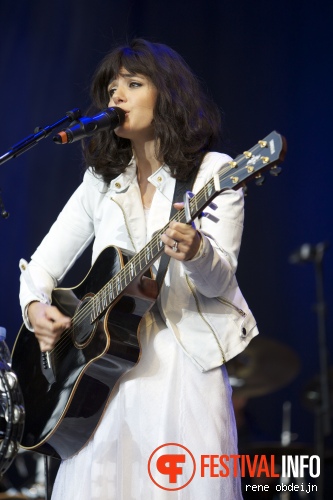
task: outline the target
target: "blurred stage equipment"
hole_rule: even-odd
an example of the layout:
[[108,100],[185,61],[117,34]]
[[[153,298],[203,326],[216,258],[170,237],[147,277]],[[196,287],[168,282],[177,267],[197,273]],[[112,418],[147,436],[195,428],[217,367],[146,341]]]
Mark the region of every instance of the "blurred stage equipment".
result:
[[[321,397],[321,380],[320,375],[316,375],[310,379],[305,386],[302,393],[302,402],[307,409],[312,412],[316,414],[320,408],[322,403]],[[329,391],[330,414],[332,418],[333,414],[333,367],[331,366],[328,371],[329,385],[328,387]]]
[[244,351],[227,363],[227,367],[229,378],[235,397],[244,397],[251,398],[268,394],[290,383],[297,375],[300,369],[300,362],[298,356],[288,347],[274,340],[259,336],[254,338]]
[[[315,274],[317,303],[315,305],[315,310],[317,315],[318,335],[319,366],[320,372],[317,379],[319,382],[316,386],[317,395],[315,407],[316,423],[315,439],[316,451],[323,464],[325,453],[325,438],[331,434],[331,421],[330,400],[328,372],[328,358],[326,328],[325,321],[326,309],[324,297],[323,274],[323,260],[325,251],[329,245],[323,241],[315,245],[304,244],[290,256],[289,261],[293,264],[299,264],[311,261],[314,265]],[[317,484],[318,488],[316,500],[323,500],[324,478],[323,471],[318,478]],[[309,391],[308,396],[312,393]]]
[[52,125],[45,126],[44,128],[38,127],[35,128],[34,133],[28,136],[18,143],[11,147],[12,148],[0,157],[0,165],[6,162],[11,159],[16,157],[27,151],[39,143],[39,141],[49,136],[50,133],[57,127],[58,127],[65,122],[70,121],[72,125],[75,122],[81,117],[80,109],[76,108],[66,113],[66,115]]
[[0,214],[2,218],[7,219],[9,216],[10,215],[5,208],[3,201],[1,197],[1,187],[0,189]]
[[[125,113],[121,108],[115,107],[103,109],[98,115],[91,117],[81,117],[81,111],[77,108],[67,112],[66,115],[56,122],[43,128],[39,127],[35,128],[34,133],[28,136],[18,143],[11,147],[11,149],[4,154],[0,156],[0,165],[11,159],[16,157],[27,151],[39,143],[39,141],[49,136],[52,131],[67,121],[70,122],[69,127],[61,131],[53,137],[54,142],[58,144],[65,144],[80,140],[93,135],[101,130],[112,130],[122,124],[125,119]],[[9,217],[9,214],[5,208],[0,195],[0,215],[5,219]],[[277,168],[272,172],[277,172]]]
[[10,364],[10,355],[9,350],[5,341],[6,330],[0,326],[0,477],[6,471],[18,453],[19,446],[23,433],[25,411],[24,413],[23,399],[16,375],[11,369]]

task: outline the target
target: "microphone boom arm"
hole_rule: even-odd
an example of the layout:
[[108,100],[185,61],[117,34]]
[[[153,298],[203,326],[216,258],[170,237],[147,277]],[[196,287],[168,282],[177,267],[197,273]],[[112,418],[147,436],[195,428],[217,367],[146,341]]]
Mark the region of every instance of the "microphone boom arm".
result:
[[47,126],[43,128],[38,128],[35,133],[27,137],[18,143],[13,146],[10,150],[0,157],[0,165],[11,159],[16,157],[25,152],[34,146],[38,144],[39,141],[47,137],[54,129],[58,127],[63,123],[67,121],[71,122],[76,120],[81,117],[80,109],[76,108],[66,113],[66,116],[62,118],[53,124]]

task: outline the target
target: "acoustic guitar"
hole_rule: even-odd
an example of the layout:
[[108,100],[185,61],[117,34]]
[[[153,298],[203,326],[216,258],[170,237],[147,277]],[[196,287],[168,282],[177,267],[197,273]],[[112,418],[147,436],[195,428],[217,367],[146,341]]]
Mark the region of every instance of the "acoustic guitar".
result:
[[[25,424],[21,445],[25,449],[64,459],[78,452],[89,440],[99,423],[111,394],[119,378],[140,360],[140,345],[138,339],[141,319],[157,300],[158,288],[155,281],[146,275],[152,265],[162,254],[164,247],[160,237],[166,229],[165,225],[142,250],[126,261],[118,248],[111,246],[104,249],[85,278],[78,286],[69,289],[57,288],[52,293],[52,303],[63,313],[72,318],[71,327],[64,332],[52,351],[42,353],[34,334],[22,326],[16,339],[12,355],[12,367],[18,378],[22,391],[26,413]],[[202,215],[203,211],[219,193],[227,189],[237,189],[254,177],[261,184],[263,177],[261,173],[269,168],[271,173],[277,175],[281,169],[277,166],[284,158],[286,150],[286,140],[274,131],[251,149],[221,167],[218,173],[195,195],[187,193],[184,198],[184,208],[176,213],[172,220],[187,223]]]

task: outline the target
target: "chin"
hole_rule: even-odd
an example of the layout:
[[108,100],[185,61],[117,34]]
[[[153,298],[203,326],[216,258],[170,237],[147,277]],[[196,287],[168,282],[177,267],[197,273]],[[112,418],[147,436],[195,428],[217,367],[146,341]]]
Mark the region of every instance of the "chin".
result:
[[123,138],[130,139],[128,131],[127,131],[122,128],[118,127],[118,128],[114,130],[114,132],[118,137]]

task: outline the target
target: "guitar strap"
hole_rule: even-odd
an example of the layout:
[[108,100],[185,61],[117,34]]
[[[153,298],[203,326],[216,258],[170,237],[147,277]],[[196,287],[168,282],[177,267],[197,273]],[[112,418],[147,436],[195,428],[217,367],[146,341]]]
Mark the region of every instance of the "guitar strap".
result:
[[[188,179],[184,181],[176,180],[173,199],[171,207],[170,216],[169,221],[176,214],[177,210],[174,206],[175,202],[182,201],[185,193],[192,190],[194,183],[198,170],[196,167],[191,173]],[[161,257],[159,266],[158,271],[156,275],[156,283],[157,281],[159,291],[160,291],[167,269],[169,262],[170,258],[167,254],[163,253]]]

